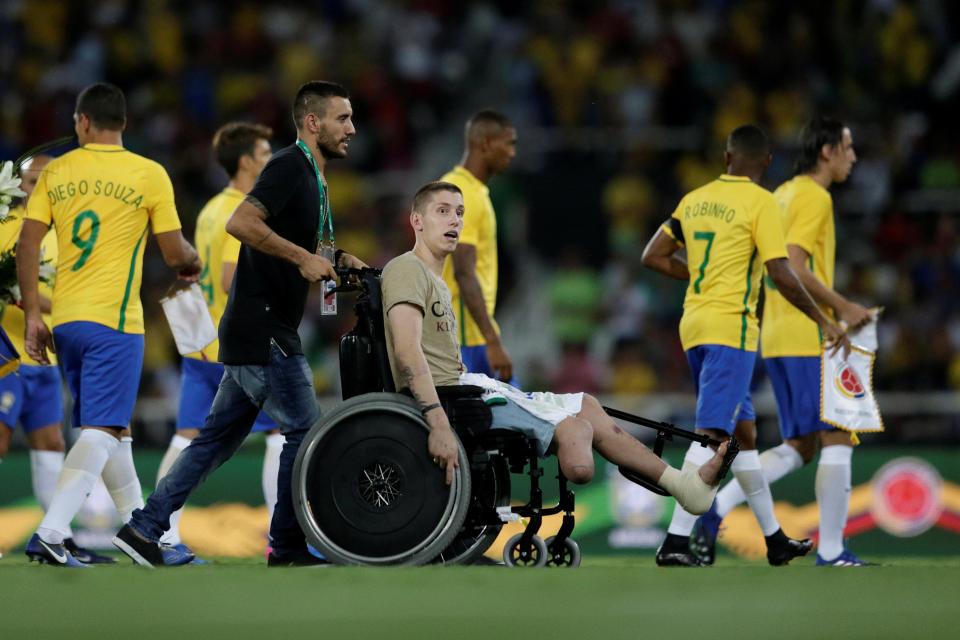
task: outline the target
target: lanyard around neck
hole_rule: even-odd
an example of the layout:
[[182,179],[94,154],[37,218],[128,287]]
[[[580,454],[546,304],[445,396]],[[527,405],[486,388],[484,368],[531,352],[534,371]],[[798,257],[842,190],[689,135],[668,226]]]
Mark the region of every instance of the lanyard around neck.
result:
[[330,206],[325,183],[320,173],[316,162],[305,142],[299,139],[295,142],[310,162],[314,170],[318,186],[319,198],[319,222],[317,234],[317,238],[318,246],[322,245],[325,228],[329,231],[329,241],[331,246],[334,246],[334,232],[332,218],[332,214]]

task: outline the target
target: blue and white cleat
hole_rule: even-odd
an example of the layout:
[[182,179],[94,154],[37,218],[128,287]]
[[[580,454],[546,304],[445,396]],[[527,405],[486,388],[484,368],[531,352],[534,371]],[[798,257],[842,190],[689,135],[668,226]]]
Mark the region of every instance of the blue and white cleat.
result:
[[716,541],[718,537],[722,520],[716,509],[716,501],[714,501],[709,510],[700,516],[695,523],[690,539],[690,551],[696,555],[704,565],[714,565],[716,550]]
[[31,561],[36,561],[41,564],[51,564],[49,565],[71,568],[89,568],[89,565],[83,563],[76,559],[66,548],[63,544],[52,544],[44,542],[36,532],[30,539],[25,549],[25,553]]
[[873,566],[876,564],[862,560],[849,550],[845,549],[840,555],[831,560],[824,560],[818,553],[816,559],[816,566],[851,567]]
[[[181,543],[177,545],[160,544],[160,549],[163,559],[163,566],[179,566],[193,563],[197,559],[194,553],[185,545]],[[206,563],[201,560],[198,564]]]
[[[195,565],[199,565],[210,564],[207,560],[197,557],[193,551],[182,542],[174,545],[170,545],[171,549],[176,551],[182,554],[186,554],[192,556],[192,560],[187,563]],[[167,561],[165,556],[165,562],[167,565],[171,565],[171,561]]]

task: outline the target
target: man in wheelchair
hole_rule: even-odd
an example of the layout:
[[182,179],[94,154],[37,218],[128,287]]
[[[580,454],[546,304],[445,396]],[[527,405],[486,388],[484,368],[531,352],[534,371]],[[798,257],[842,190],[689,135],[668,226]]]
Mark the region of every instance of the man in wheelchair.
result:
[[698,469],[675,470],[635,438],[618,427],[596,399],[587,394],[524,393],[511,386],[479,374],[464,374],[449,293],[441,278],[444,259],[455,250],[463,223],[463,199],[459,188],[450,183],[432,182],[420,188],[414,198],[410,219],[416,238],[414,249],[394,259],[383,269],[381,285],[387,350],[396,388],[409,390],[429,426],[428,449],[435,463],[445,470],[448,485],[452,482],[458,462],[458,443],[435,387],[470,383],[482,387],[492,411],[492,428],[519,431],[535,442],[538,455],[555,454],[564,477],[577,484],[589,482],[594,474],[593,450],[621,468],[665,489],[690,513],[704,513],[712,503],[719,482],[737,452],[725,442],[719,445],[713,458]]

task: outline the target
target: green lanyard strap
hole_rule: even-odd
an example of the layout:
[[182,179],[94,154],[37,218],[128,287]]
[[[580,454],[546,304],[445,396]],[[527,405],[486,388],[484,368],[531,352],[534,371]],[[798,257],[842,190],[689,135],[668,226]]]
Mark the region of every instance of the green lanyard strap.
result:
[[332,214],[330,206],[325,183],[320,173],[314,157],[310,152],[307,146],[302,140],[298,139],[296,144],[304,154],[310,162],[314,170],[318,186],[319,198],[319,209],[320,211],[317,238],[318,246],[322,246],[325,227],[329,232],[329,239],[331,247],[335,246],[334,233],[332,218]]

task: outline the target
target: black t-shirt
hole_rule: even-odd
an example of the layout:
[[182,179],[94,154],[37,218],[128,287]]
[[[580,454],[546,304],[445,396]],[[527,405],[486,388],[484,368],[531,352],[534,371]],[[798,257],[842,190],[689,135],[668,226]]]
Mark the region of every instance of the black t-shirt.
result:
[[[309,285],[294,264],[258,251],[245,244],[241,249],[227,305],[219,326],[220,360],[229,365],[263,364],[269,361],[270,340],[274,340],[285,355],[302,354],[302,348],[297,330],[303,316]],[[312,164],[295,143],[277,152],[266,165],[249,195],[263,205],[268,213],[265,223],[279,236],[311,252],[316,252],[319,217],[319,189]]]

